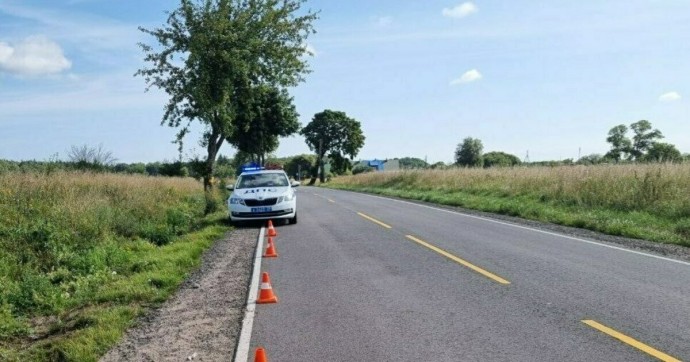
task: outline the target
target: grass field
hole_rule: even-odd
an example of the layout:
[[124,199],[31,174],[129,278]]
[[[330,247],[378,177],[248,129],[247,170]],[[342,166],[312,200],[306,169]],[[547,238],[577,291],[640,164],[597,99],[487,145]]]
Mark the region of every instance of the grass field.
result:
[[468,208],[589,229],[615,235],[690,246],[690,164],[652,164],[648,165],[610,165],[588,166],[532,167],[477,169],[424,170],[371,173],[336,178],[324,186],[341,189],[356,190]]
[[204,217],[204,211],[208,206],[200,183],[192,179],[181,179],[65,172],[48,175],[35,173],[0,173],[0,361],[94,361],[116,343],[129,325],[149,307],[164,301],[199,262],[202,252],[229,228],[224,223],[222,201],[218,205],[219,212]]

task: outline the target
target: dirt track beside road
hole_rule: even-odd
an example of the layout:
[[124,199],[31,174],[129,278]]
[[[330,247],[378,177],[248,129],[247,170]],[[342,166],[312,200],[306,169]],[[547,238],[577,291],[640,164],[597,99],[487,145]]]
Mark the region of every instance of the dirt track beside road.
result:
[[257,228],[233,229],[204,253],[201,267],[187,279],[173,297],[138,321],[137,325],[129,330],[121,342],[102,358],[102,362],[121,361],[228,361],[232,359],[242,323],[258,233]]

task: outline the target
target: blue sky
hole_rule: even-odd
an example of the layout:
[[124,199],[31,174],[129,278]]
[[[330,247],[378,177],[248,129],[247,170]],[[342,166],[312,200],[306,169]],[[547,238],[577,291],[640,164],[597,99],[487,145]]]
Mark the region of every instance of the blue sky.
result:
[[[451,162],[456,145],[467,136],[482,139],[486,151],[500,150],[524,157],[528,149],[531,160],[577,158],[580,147],[582,155],[607,152],[606,134],[613,125],[647,119],[683,152],[690,152],[690,4],[686,0],[514,1],[309,0],[305,7],[321,10],[316,34],[308,40],[315,52],[307,82],[291,90],[304,126],[315,113],[327,108],[344,111],[361,122],[368,141],[357,158],[427,157],[430,162]],[[71,145],[101,144],[123,162],[171,160],[178,156],[176,146],[171,143],[176,130],[159,125],[166,96],[158,91],[144,92],[144,80],[132,76],[143,64],[137,41],[152,42],[137,30],[137,26],[153,27],[165,24],[165,11],[176,8],[177,0],[116,1],[96,0],[0,0],[0,158],[45,160],[56,154],[63,159]],[[300,136],[283,139],[276,155],[285,156],[310,152]],[[186,141],[185,156],[204,155],[197,143],[198,133]],[[231,155],[235,152],[226,143],[221,153]]]

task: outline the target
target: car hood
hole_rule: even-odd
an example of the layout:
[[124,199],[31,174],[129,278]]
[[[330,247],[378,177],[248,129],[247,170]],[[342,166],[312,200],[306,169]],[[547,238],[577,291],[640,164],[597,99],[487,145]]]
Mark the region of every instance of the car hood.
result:
[[281,196],[285,194],[289,191],[290,187],[262,187],[258,188],[251,188],[235,190],[234,192],[234,196],[244,199],[253,199],[262,200]]

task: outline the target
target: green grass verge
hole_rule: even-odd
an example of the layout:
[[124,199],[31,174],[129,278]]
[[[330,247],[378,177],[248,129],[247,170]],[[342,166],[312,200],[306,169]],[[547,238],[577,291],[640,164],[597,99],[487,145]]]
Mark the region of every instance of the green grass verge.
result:
[[230,227],[224,223],[223,190],[205,195],[201,183],[194,179],[134,176],[75,172],[57,172],[52,174],[29,173],[0,173],[0,361],[95,361],[115,343],[139,315],[168,298],[194,267],[198,265],[202,252]]
[[98,285],[94,286],[88,303],[83,303],[76,309],[67,309],[56,315],[37,317],[19,322],[15,319],[3,320],[0,314],[0,323],[11,322],[3,328],[19,330],[12,338],[4,338],[0,344],[0,361],[95,361],[117,343],[127,328],[150,307],[155,306],[166,300],[185,279],[192,270],[199,265],[202,253],[230,228],[224,224],[225,214],[221,212],[204,218],[205,226],[199,230],[182,236],[167,245],[158,246],[141,239],[128,241],[118,247],[127,255],[128,262],[121,265],[123,272],[98,276]]
[[603,208],[586,208],[576,205],[568,205],[555,200],[545,200],[535,195],[496,195],[492,193],[475,193],[458,190],[453,191],[439,190],[413,190],[401,187],[371,187],[347,184],[330,183],[322,185],[322,187],[354,191],[358,191],[422,201],[495,213],[575,227],[588,229],[612,235],[690,246],[690,222],[686,219],[673,219],[643,211],[622,211]]

